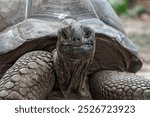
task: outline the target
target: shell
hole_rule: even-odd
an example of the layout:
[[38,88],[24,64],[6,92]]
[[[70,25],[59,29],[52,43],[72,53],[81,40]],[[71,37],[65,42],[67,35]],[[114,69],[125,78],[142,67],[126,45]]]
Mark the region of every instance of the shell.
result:
[[20,56],[29,51],[38,50],[43,50],[52,51],[55,47],[57,39],[57,31],[63,27],[61,21],[66,17],[70,17],[75,19],[84,25],[91,27],[95,30],[96,34],[96,42],[97,40],[96,52],[93,63],[90,69],[91,72],[97,71],[103,69],[117,69],[123,71],[136,72],[142,67],[142,63],[139,57],[136,49],[133,43],[129,40],[124,31],[118,17],[110,5],[106,0],[2,0],[0,3],[0,67],[0,74],[2,74],[15,62]]

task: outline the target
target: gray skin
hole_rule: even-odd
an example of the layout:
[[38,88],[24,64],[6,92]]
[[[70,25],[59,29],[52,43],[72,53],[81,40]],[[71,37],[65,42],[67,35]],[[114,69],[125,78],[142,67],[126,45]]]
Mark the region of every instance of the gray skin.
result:
[[15,64],[9,69],[5,73],[0,82],[0,97],[3,99],[51,99],[55,97],[55,99],[61,98],[64,99],[70,99],[75,98],[81,99],[83,98],[88,99],[91,97],[88,86],[87,78],[87,72],[92,61],[94,56],[95,50],[95,35],[94,30],[90,28],[82,25],[74,20],[70,19],[63,21],[67,26],[58,31],[58,39],[56,48],[53,52],[53,54],[45,51],[35,51],[27,53],[17,60]]
[[[0,79],[0,98],[3,99],[150,99],[150,84],[149,80],[140,77],[134,74],[142,67],[142,62],[133,43],[127,37],[119,21],[119,18],[106,0],[37,0],[39,1],[31,0],[4,0],[0,2]],[[96,49],[89,51],[91,47],[82,48],[79,46],[71,46],[77,43],[77,45],[86,40],[85,35],[88,31],[83,28],[92,30],[90,34],[96,35],[94,36],[90,35],[89,39],[93,40],[95,38],[96,44],[92,46]],[[64,50],[58,45],[65,44],[65,39],[69,41],[69,46],[64,46]],[[72,19],[67,19],[62,22],[65,17],[69,17]],[[94,58],[93,56],[94,50],[95,51]],[[64,41],[60,41],[64,39]]]
[[92,74],[88,73],[91,64],[94,57],[96,45],[95,39],[95,35],[94,30],[90,28],[82,25],[76,21],[72,19],[68,19],[63,21],[66,26],[58,31],[58,39],[57,43],[56,48],[52,53],[44,51],[35,51],[27,53],[17,60],[13,66],[9,69],[6,72],[0,81],[0,95],[1,99],[150,99],[150,81],[146,79],[139,77],[132,73],[123,72],[106,70],[102,70],[96,73]]

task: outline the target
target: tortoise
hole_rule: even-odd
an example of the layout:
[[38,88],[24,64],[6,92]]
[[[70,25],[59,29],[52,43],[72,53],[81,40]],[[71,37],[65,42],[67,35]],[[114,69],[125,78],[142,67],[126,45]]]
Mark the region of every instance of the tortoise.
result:
[[4,1],[0,1],[1,6],[0,7],[0,51],[0,98],[3,99],[150,99],[150,82],[148,79],[138,76],[135,73],[142,68],[142,62],[134,45],[128,38],[120,22],[118,17],[110,5],[106,0],[43,0],[33,1],[35,0],[6,0]]

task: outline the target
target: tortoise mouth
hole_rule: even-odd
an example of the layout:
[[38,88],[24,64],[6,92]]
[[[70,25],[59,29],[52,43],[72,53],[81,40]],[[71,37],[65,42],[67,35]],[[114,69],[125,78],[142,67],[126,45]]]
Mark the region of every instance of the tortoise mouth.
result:
[[90,53],[88,52],[93,51],[94,47],[94,44],[92,43],[86,43],[82,44],[65,44],[61,45],[61,48],[59,49],[63,50],[64,53],[65,51],[66,55],[68,52],[68,55],[72,53],[73,55],[73,53],[76,54],[76,53],[80,54],[85,53]]
[[77,44],[64,44],[61,46],[72,48],[81,49],[79,48],[89,47],[89,48],[93,47],[94,44],[91,42],[87,42],[89,43]]
[[88,43],[76,44],[61,44],[58,49],[60,54],[64,56],[64,57],[81,60],[82,59],[89,58],[93,57],[95,50],[95,48],[94,43],[90,42],[86,42]]

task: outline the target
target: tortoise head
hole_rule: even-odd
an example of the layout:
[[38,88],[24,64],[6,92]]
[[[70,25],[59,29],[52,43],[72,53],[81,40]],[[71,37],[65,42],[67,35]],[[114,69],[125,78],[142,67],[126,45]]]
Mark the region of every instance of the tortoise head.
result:
[[65,27],[59,30],[58,33],[57,50],[59,55],[63,57],[67,57],[69,60],[69,58],[74,60],[75,59],[82,60],[80,59],[90,58],[94,57],[95,47],[95,35],[94,30],[86,26],[84,26],[80,24],[75,20],[72,19],[68,19],[63,22],[65,26]]

